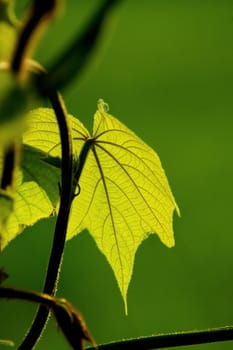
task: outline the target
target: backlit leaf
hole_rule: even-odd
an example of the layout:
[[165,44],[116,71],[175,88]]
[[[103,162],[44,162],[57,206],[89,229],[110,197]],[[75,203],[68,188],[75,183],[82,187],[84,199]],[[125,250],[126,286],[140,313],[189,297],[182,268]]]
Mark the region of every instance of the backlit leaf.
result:
[[[74,200],[68,230],[68,240],[86,228],[91,234],[100,250],[106,257],[113,270],[126,306],[126,298],[128,286],[132,275],[135,254],[140,244],[149,234],[156,233],[162,242],[170,248],[174,245],[172,222],[173,213],[175,209],[179,212],[171,191],[165,174],[158,156],[155,152],[122,123],[107,112],[106,105],[100,100],[94,119],[93,137],[77,119],[70,117],[73,133],[74,150],[77,156],[81,155],[86,159],[80,159],[80,163],[83,167],[79,184],[81,190],[79,195]],[[50,156],[60,157],[60,141],[53,112],[48,109],[39,109],[32,112],[30,118],[31,122],[29,131],[24,135],[24,142],[45,152]],[[81,153],[85,144],[87,146],[85,152]]]

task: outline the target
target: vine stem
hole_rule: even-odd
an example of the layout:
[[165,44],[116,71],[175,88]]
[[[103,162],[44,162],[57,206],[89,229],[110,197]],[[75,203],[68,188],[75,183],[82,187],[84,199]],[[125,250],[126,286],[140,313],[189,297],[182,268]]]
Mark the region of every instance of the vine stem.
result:
[[[43,293],[54,295],[57,287],[64,248],[69,215],[74,194],[73,177],[73,162],[72,143],[71,132],[69,126],[68,119],[65,107],[61,97],[58,92],[54,90],[50,90],[48,98],[49,97],[56,116],[59,128],[61,143],[61,157],[62,161],[61,168],[61,192],[60,205],[55,228],[54,236],[47,272],[43,290]],[[35,345],[39,339],[47,322],[49,314],[49,310],[42,305],[39,308],[36,316],[31,327],[21,345],[19,346],[18,350],[31,350]]]
[[[179,332],[164,334],[157,335],[148,337],[143,337],[120,341],[107,344],[99,345],[97,350],[148,350],[168,348],[175,347],[180,347],[185,346],[220,342],[233,340],[233,326],[223,327],[209,329],[205,330],[184,332]],[[92,347],[87,350],[94,350],[94,348]]]

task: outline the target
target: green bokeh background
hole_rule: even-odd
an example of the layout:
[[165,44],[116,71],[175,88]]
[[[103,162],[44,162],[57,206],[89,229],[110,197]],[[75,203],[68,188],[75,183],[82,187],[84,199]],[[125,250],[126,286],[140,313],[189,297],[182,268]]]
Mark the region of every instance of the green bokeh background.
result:
[[[68,109],[91,129],[93,115],[98,97],[104,98],[110,105],[111,113],[136,132],[140,137],[157,151],[161,159],[182,214],[181,218],[174,217],[176,247],[169,249],[163,246],[155,235],[151,236],[142,244],[137,253],[133,277],[128,292],[129,315],[125,317],[122,299],[110,268],[88,233],[84,232],[66,244],[58,294],[74,303],[82,312],[97,344],[129,337],[182,330],[189,330],[229,325],[233,325],[233,231],[232,227],[233,207],[233,164],[232,160],[233,142],[233,2],[228,0],[143,0],[126,0],[114,13],[98,51],[78,81],[74,81],[64,93]],[[54,219],[40,222],[17,237],[0,256],[0,263],[11,276],[6,284],[23,288],[41,290],[53,233]],[[67,44],[93,11],[99,1],[69,0],[63,16],[55,22],[44,38],[37,52],[38,59],[46,65],[59,50]],[[26,303],[0,301],[0,338],[11,338],[18,344],[32,320],[36,307]],[[51,321],[37,349],[69,349],[55,323]],[[227,343],[193,346],[195,350],[233,349],[233,342]],[[19,1],[19,12],[27,2]]]

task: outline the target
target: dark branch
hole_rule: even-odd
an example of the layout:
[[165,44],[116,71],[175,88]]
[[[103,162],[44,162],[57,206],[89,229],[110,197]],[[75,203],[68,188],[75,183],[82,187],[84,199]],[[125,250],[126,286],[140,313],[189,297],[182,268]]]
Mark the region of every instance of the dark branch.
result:
[[[222,327],[211,329],[198,331],[184,332],[179,332],[168,334],[156,335],[158,336],[143,337],[116,342],[102,345],[98,346],[98,350],[147,350],[167,348],[210,343],[229,341],[233,341],[233,327]],[[89,350],[94,350],[94,348],[89,348]]]

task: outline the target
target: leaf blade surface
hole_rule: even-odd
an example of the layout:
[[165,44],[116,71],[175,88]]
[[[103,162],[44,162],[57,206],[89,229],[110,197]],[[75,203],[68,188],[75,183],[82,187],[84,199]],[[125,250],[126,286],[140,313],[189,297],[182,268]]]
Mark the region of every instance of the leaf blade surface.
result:
[[155,152],[123,124],[100,107],[94,116],[93,145],[88,155],[79,184],[81,189],[80,195],[74,200],[68,233],[69,238],[86,228],[91,234],[101,252],[105,255],[113,270],[125,303],[128,287],[132,274],[135,254],[142,241],[151,233],[156,233],[164,244],[169,247],[174,246],[174,240],[172,224],[172,218],[174,210],[179,211],[171,191],[164,171],[158,156]]

